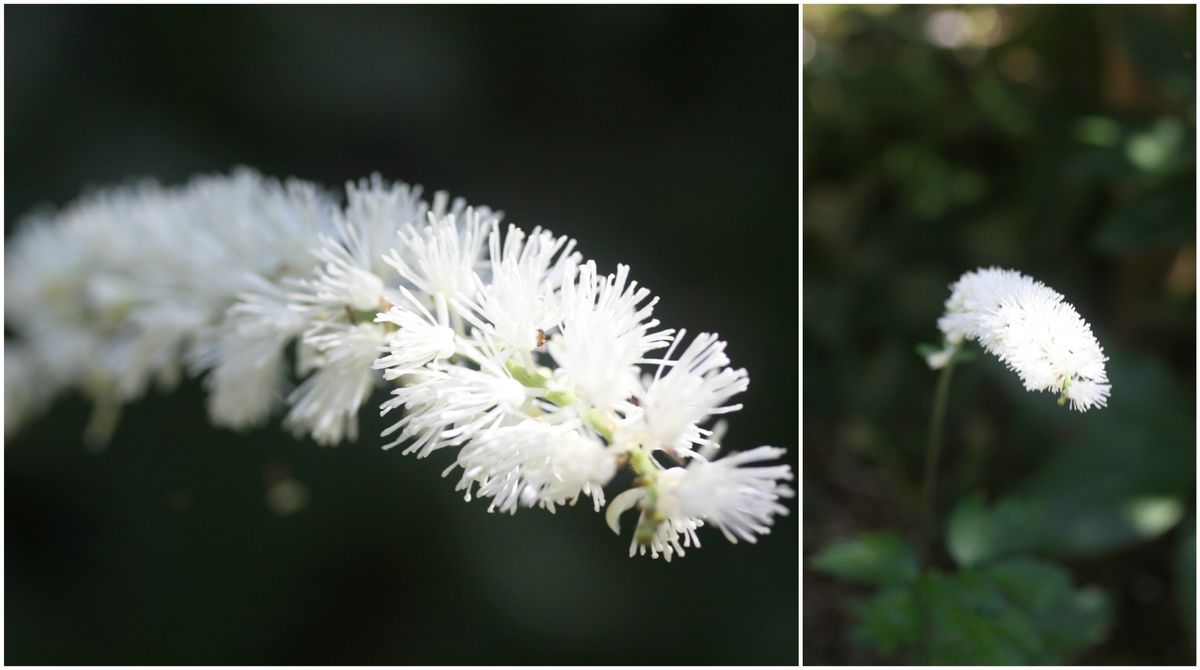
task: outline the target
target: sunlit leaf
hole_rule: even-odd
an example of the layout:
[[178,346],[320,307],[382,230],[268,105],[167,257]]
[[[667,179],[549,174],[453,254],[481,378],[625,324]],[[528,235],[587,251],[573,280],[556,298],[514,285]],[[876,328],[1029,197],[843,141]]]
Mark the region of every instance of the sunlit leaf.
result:
[[948,521],[946,534],[947,550],[960,566],[976,565],[993,558],[1022,552],[1036,545],[1037,533],[1041,529],[1042,509],[1035,503],[1017,499],[1006,499],[993,506],[988,506],[981,495],[973,495],[955,508]]
[[918,571],[917,560],[911,547],[894,533],[866,533],[855,538],[832,545],[810,559],[810,568],[853,582],[882,586],[907,583],[916,578]]

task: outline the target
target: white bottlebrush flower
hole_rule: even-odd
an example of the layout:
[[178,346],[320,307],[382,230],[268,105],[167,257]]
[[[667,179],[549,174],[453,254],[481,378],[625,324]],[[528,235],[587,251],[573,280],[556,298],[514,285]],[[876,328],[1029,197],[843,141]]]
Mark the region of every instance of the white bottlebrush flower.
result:
[[391,286],[395,284],[395,273],[384,260],[383,256],[394,248],[397,231],[420,221],[427,215],[428,205],[419,198],[421,189],[397,182],[388,184],[377,173],[369,179],[346,185],[347,203],[345,209],[334,214],[330,233],[322,236],[312,250],[319,262],[314,275],[295,282],[300,288],[293,297],[299,305],[318,307],[326,311],[327,318],[348,308],[355,311],[374,313],[383,309],[397,298]]
[[496,221],[488,210],[469,208],[461,214],[449,213],[439,218],[433,211],[428,214],[428,224],[419,229],[411,224],[400,229],[398,242],[384,258],[416,291],[431,296],[440,294],[450,301],[469,297],[475,289],[474,275],[479,262],[486,232]]
[[[652,484],[654,491],[654,514],[661,519],[650,542],[642,545],[635,539],[629,554],[649,551],[654,559],[661,553],[668,561],[674,553],[683,556],[685,547],[700,546],[695,529],[708,523],[719,528],[730,542],[756,542],[758,535],[769,534],[775,515],[788,515],[788,509],[778,501],[795,494],[785,483],[793,478],[790,466],[744,467],[749,464],[778,458],[786,452],[782,449],[764,446],[712,460],[703,457],[693,458],[687,467],[675,467],[657,472]],[[648,499],[649,489],[642,487],[623,492],[611,502],[605,516],[612,531],[619,533],[618,520],[621,514]],[[712,453],[716,448],[711,446],[705,451]]]
[[[355,230],[358,238],[357,247],[361,251],[363,262],[357,265],[363,270],[379,277],[391,278],[392,272],[382,258],[395,246],[397,231],[406,226],[419,225],[425,218],[429,210],[427,204],[420,199],[422,189],[418,186],[410,186],[400,182],[386,183],[377,172],[368,179],[361,179],[356,183],[351,182],[346,184],[346,206],[341,216],[347,226]],[[439,199],[445,199],[444,194],[439,194]]]
[[[93,193],[58,212],[40,215],[11,238],[5,252],[6,315],[12,340],[6,350],[6,415],[15,423],[56,394],[74,387],[96,406],[85,435],[101,441],[114,430],[121,407],[153,384],[172,386],[185,371],[204,378],[212,423],[237,430],[260,424],[286,403],[285,427],[327,445],[357,438],[357,415],[378,382],[396,385],[380,411],[403,413],[383,434],[421,458],[440,448],[457,448],[458,490],[489,499],[491,509],[510,513],[523,506],[550,510],[590,496],[597,511],[605,502],[604,488],[628,457],[639,486],[618,496],[608,508],[609,524],[634,505],[645,509],[631,551],[671,558],[698,544],[697,528],[716,524],[730,540],[752,541],[786,510],[777,500],[790,494],[787,466],[742,468],[781,453],[766,447],[710,462],[721,428],[705,428],[713,417],[740,408],[730,400],[748,385],[745,370],[733,370],[716,335],[701,334],[672,361],[676,339],[651,316],[657,299],[629,278],[628,266],[604,276],[574,251],[574,240],[535,227],[528,235],[514,226],[500,227],[503,214],[439,193],[427,204],[419,189],[373,177],[346,185],[346,205],[311,183],[273,180],[243,168],[226,175],[201,175],[176,188],[145,182]],[[1061,390],[1079,404],[1102,403],[1108,387],[1101,371],[1071,375]],[[1007,344],[1012,366],[1038,368],[1027,350]],[[687,467],[663,468],[652,456],[659,450],[691,461]],[[1012,331],[1033,329],[1013,317],[1001,300],[994,309]],[[646,357],[670,344],[663,361]],[[980,336],[986,347],[1008,341]],[[643,376],[641,366],[656,365],[656,374]]]
[[376,375],[371,365],[384,349],[386,338],[385,328],[375,323],[356,324],[341,324],[328,327],[320,333],[306,335],[305,340],[319,352],[317,368],[288,398],[291,408],[283,423],[298,435],[310,434],[314,440],[323,445],[334,445],[346,439],[357,440],[357,414],[373,388]]
[[546,334],[560,319],[556,293],[561,285],[566,265],[578,262],[579,255],[572,252],[575,242],[564,236],[557,237],[536,227],[528,237],[520,229],[510,225],[502,243],[498,225],[493,227],[489,237],[490,282],[486,283],[476,275],[476,295],[459,310],[468,322],[489,335],[502,346],[526,355],[541,346]]
[[786,451],[780,448],[763,446],[741,452],[731,453],[723,458],[704,461],[695,458],[688,466],[675,491],[681,516],[700,518],[720,529],[729,541],[735,543],[740,539],[752,543],[756,542],[756,535],[768,534],[775,515],[788,515],[788,509],[777,501],[781,498],[793,497],[794,493],[784,482],[793,480],[789,465],[777,465],[762,467],[744,467],[748,464],[780,458]]
[[[686,548],[701,547],[697,531],[705,522],[697,517],[684,515],[678,508],[677,499],[672,496],[686,472],[686,468],[678,467],[658,472],[655,484],[658,500],[654,513],[658,517],[648,541],[641,541],[636,535],[629,546],[629,556],[650,554],[651,558],[663,557],[669,563],[675,555],[686,556]],[[615,534],[620,534],[619,517],[626,511],[643,504],[650,492],[645,486],[627,490],[616,496],[609,504],[606,511],[606,522]],[[667,494],[666,498],[661,497],[663,493]]]
[[[27,244],[39,244],[38,253],[21,253],[11,270],[22,274],[8,285],[20,287],[8,295],[16,330],[65,368],[64,385],[90,385],[89,395],[114,406],[137,398],[153,382],[168,388],[179,379],[186,359],[196,374],[218,363],[213,344],[225,338],[223,315],[241,291],[250,288],[245,278],[260,273],[268,276],[304,265],[297,257],[296,246],[311,244],[330,218],[333,204],[311,185],[292,181],[286,187],[251,170],[239,169],[228,175],[198,176],[181,187],[165,188],[150,182],[94,193],[43,222]],[[50,239],[58,240],[54,250],[42,243]],[[31,319],[17,314],[28,306]],[[57,378],[54,365],[44,370]]]
[[741,404],[727,404],[730,398],[746,389],[749,382],[745,369],[729,369],[729,358],[724,353],[726,345],[716,334],[700,333],[674,361],[670,359],[671,354],[687,333],[681,330],[675,338],[652,379],[647,376],[635,390],[634,398],[638,401],[631,428],[643,444],[653,449],[688,450],[694,446],[708,444],[710,432],[699,426],[713,416],[740,410]]
[[259,270],[265,276],[306,276],[318,260],[313,253],[321,234],[331,234],[333,230],[334,213],[339,209],[331,196],[311,183],[290,178],[284,185],[267,184],[265,212],[258,226],[263,229],[263,247],[259,247],[259,254],[265,247],[275,262]]
[[464,470],[456,490],[465,489],[469,500],[474,486],[478,488],[474,495],[492,499],[489,510],[514,513],[519,505],[528,507],[538,505],[553,512],[557,506],[575,503],[581,494],[592,496],[597,512],[604,502],[603,488],[616,472],[616,453],[582,431],[577,421],[554,425],[541,420],[526,419],[516,424],[483,432],[464,446],[457,457],[456,466]]
[[397,433],[396,437],[384,448],[391,448],[403,442],[412,440],[402,453],[415,453],[421,459],[437,449],[449,446],[459,446],[471,439],[502,426],[506,420],[518,420],[526,416],[521,409],[530,396],[526,388],[493,363],[481,371],[455,365],[421,369],[408,374],[404,385],[392,391],[392,396],[381,405],[381,414],[385,415],[395,409],[404,408],[404,417],[383,432],[384,437]]
[[134,308],[126,318],[133,327],[131,334],[112,338],[97,362],[117,384],[118,393],[123,401],[129,401],[141,396],[151,381],[157,381],[163,389],[173,388],[178,381],[183,367],[183,345],[191,333],[199,332],[210,321],[220,317],[204,306],[154,302]]
[[376,322],[396,325],[397,329],[388,335],[387,352],[373,363],[374,369],[381,369],[385,380],[392,380],[415,371],[428,363],[450,357],[455,353],[457,345],[457,334],[450,325],[447,304],[441,295],[434,297],[436,317],[407,289],[400,287],[401,301],[376,317]]
[[318,247],[313,251],[320,261],[312,277],[297,280],[296,285],[301,288],[292,296],[299,306],[320,306],[333,313],[339,312],[347,308],[360,311],[377,310],[386,292],[383,278],[371,271],[372,259],[370,246],[365,237],[365,232],[356,224],[337,216],[335,220],[336,236],[321,235]]
[[[295,179],[282,183],[262,176],[252,170],[241,168],[228,175],[200,176],[176,192],[177,205],[173,216],[182,218],[156,227],[164,236],[162,243],[165,251],[177,255],[185,250],[199,261],[195,268],[200,274],[197,288],[203,289],[228,282],[221,300],[235,294],[243,272],[270,277],[285,274],[303,274],[313,263],[310,251],[320,234],[329,232],[335,205],[332,197],[312,184]],[[217,266],[223,270],[219,277],[210,276]],[[185,242],[180,235],[193,238]]]
[[1056,392],[1078,412],[1105,405],[1111,388],[1105,368],[1106,358],[1089,325],[1062,296],[1042,283],[1015,271],[996,268],[986,268],[964,274],[952,287],[952,293],[946,304],[946,313],[938,321],[948,343],[953,345],[965,340],[975,340],[1018,374],[1027,390]]
[[285,352],[287,344],[309,326],[307,314],[291,305],[288,293],[282,286],[255,275],[247,279],[252,289],[243,293],[238,302],[227,310],[223,323],[215,331],[215,339],[206,347],[194,350],[193,371],[213,369],[204,382],[209,392],[208,405],[210,417],[214,424],[235,429],[246,428],[262,424],[284,398],[287,387]]
[[97,252],[107,234],[92,220],[81,222],[71,214],[87,209],[80,203],[57,218],[47,213],[37,213],[19,222],[17,232],[5,242],[5,297],[4,310],[9,322],[21,325],[42,319],[52,322],[71,315],[80,316],[89,281],[96,279],[95,275],[103,260]]
[[10,436],[26,422],[41,411],[57,391],[57,383],[40,373],[41,363],[32,351],[23,345],[7,340],[4,347],[4,408],[5,436]]
[[599,410],[608,410],[632,396],[638,380],[638,364],[647,362],[645,356],[649,351],[666,346],[673,330],[651,331],[660,323],[650,316],[658,298],[651,298],[649,290],[628,280],[629,266],[619,265],[616,275],[598,276],[594,262],[589,261],[577,268],[572,264],[567,266],[561,291],[562,319],[559,333],[547,342],[547,348],[557,364],[574,383],[576,393]]
[[273,335],[265,336],[240,338],[226,346],[221,362],[206,379],[206,387],[209,392],[207,407],[213,425],[239,430],[264,424],[282,401],[289,386],[283,341]]

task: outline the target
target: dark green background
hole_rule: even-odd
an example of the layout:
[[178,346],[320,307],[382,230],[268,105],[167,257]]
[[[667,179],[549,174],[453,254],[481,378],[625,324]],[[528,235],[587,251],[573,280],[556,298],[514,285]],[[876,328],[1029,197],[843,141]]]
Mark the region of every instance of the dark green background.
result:
[[[1104,642],[1073,661],[1103,664],[1193,664],[1195,593],[1195,7],[975,6],[964,9],[974,25],[984,25],[990,11],[1003,29],[950,48],[937,45],[929,33],[954,7],[806,6],[804,13],[807,62],[804,73],[804,544],[806,556],[867,529],[909,532],[917,519],[915,495],[936,377],[913,352],[917,343],[939,341],[936,325],[952,281],[965,271],[992,264],[1025,272],[1065,294],[1092,327],[1108,355],[1112,394],[1108,408],[1079,414],[1056,406],[1052,395],[1025,393],[1017,377],[988,355],[955,371],[938,503],[943,515],[974,494],[989,502],[1020,499],[1041,515],[1041,524],[1012,523],[988,541],[1021,545],[1021,552],[1065,565],[1077,586],[1099,586],[1110,596],[1115,615]],[[866,591],[805,571],[805,662],[838,664],[893,661],[851,643],[851,603]],[[1181,504],[1184,518],[1167,533],[1138,537],[1126,515],[1148,498]],[[938,569],[953,570],[949,556],[938,553]]]
[[[334,186],[374,171],[503,208],[513,222],[571,235],[604,269],[629,262],[635,277],[663,298],[655,313],[668,326],[721,332],[733,360],[752,374],[744,411],[732,416],[729,449],[777,443],[797,462],[797,209],[798,8],[84,8],[6,7],[6,235],[23,212],[40,203],[64,204],[86,188],[144,174],[174,184],[194,173],[247,164],[277,176],[295,175]],[[155,394],[131,406],[106,453],[90,454],[79,444],[87,407],[76,397],[64,401],[6,445],[6,663],[781,663],[798,661],[798,532],[795,512],[756,546],[729,546],[715,530],[703,533],[704,547],[671,564],[626,558],[628,538],[615,538],[589,508],[488,516],[482,503],[465,503],[439,475],[450,455],[420,461],[379,450],[377,438],[329,450],[290,439],[276,428],[238,434],[208,427],[196,382],[167,397]],[[309,503],[294,516],[273,515],[266,503],[267,485],[282,472],[307,486]],[[383,424],[365,409],[362,434],[375,435]]]

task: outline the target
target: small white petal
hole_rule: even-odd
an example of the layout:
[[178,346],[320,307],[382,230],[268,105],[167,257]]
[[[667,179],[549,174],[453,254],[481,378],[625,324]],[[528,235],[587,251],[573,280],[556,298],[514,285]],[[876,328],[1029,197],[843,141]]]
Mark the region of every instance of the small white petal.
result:
[[616,534],[620,535],[619,517],[625,512],[639,504],[644,497],[646,492],[644,488],[633,488],[625,491],[618,495],[608,504],[605,515],[606,522],[610,529]]

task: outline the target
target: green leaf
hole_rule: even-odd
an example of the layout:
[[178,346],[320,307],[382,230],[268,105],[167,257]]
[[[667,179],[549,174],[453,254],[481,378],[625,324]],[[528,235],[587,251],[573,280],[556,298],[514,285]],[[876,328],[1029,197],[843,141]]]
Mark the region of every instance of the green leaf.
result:
[[886,588],[867,600],[855,604],[854,613],[858,623],[851,632],[852,640],[856,646],[872,648],[885,653],[891,653],[915,647],[919,639],[921,618],[914,591],[911,585]]
[[891,533],[865,533],[855,538],[832,545],[810,559],[810,568],[850,581],[872,585],[885,586],[908,583],[915,579],[918,573],[917,559],[911,547],[899,537]]
[[997,557],[1019,553],[1029,548],[1030,530],[1040,528],[1042,513],[1041,508],[1035,503],[1018,499],[1005,499],[991,507],[987,506],[982,495],[977,494],[967,498],[954,509],[947,523],[947,550],[960,566],[974,566]]
[[953,574],[930,574],[909,585],[889,588],[856,606],[857,621],[851,636],[856,643],[884,653],[907,652],[913,660],[934,664],[1009,665],[1061,663],[1104,637],[1110,613],[1108,603],[1102,592],[1093,588],[1074,589],[1065,570],[1054,564],[1023,558],[980,569],[969,569]]
[[963,501],[954,509],[947,524],[946,541],[948,551],[960,566],[975,566],[1000,558],[1036,551],[1066,556],[1096,553],[1159,537],[1177,524],[1184,514],[1183,503],[1174,496],[1127,495],[1114,500],[1095,500],[1089,496],[1082,499],[1012,495],[1001,499],[989,506],[978,493]]
[[1029,614],[1042,640],[1042,644],[1046,651],[1056,657],[1062,657],[1080,650],[1102,639],[1106,631],[1109,609],[1107,599],[1098,588],[1073,589],[1068,574],[1055,564],[1023,558],[1011,560],[988,569],[985,573],[998,587],[1009,601]]
[[1066,412],[1041,396],[1018,390],[1015,397],[1022,408],[1014,422],[1013,443],[1052,443],[1037,470],[1006,494],[986,505],[979,496],[967,497],[951,512],[946,529],[946,546],[959,565],[980,565],[999,558],[1028,553],[1066,557],[1090,556],[1158,538],[1179,524],[1194,486],[1195,458],[1194,399],[1176,385],[1161,364],[1115,355],[1108,365],[1115,389],[1121,390],[1108,406],[1082,414]]
[[979,572],[965,571],[954,575],[932,575],[922,580],[918,589],[917,598],[928,618],[929,636],[925,650],[926,660],[933,664],[967,664],[1014,665],[1051,662],[1042,645],[1032,619],[1023,611],[1008,601],[995,583]]

